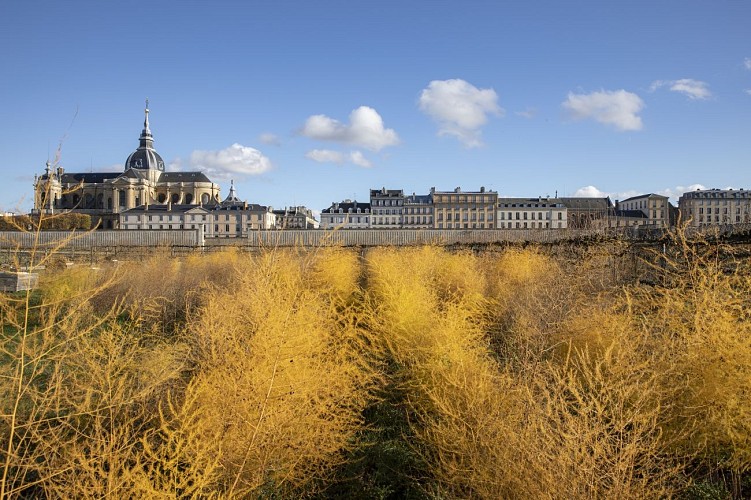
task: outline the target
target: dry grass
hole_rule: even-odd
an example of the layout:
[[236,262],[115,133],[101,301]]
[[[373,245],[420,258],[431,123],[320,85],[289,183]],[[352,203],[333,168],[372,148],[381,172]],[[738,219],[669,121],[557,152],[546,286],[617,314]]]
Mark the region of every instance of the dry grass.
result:
[[[80,268],[51,272],[33,293],[0,295],[0,452],[2,496],[161,498],[188,497],[324,497],[354,446],[368,454],[368,443],[357,442],[369,425],[362,413],[380,391],[396,391],[406,420],[427,476],[413,479],[426,496],[469,498],[667,498],[709,490],[739,498],[750,493],[751,443],[751,275],[748,262],[731,260],[717,245],[693,244],[679,234],[669,248],[639,260],[639,281],[624,283],[634,255],[610,248],[577,249],[576,259],[533,248],[511,248],[498,255],[452,252],[436,247],[370,249],[364,256],[346,249],[232,251],[176,260],[164,254],[98,271]],[[373,497],[385,491],[371,484]]]

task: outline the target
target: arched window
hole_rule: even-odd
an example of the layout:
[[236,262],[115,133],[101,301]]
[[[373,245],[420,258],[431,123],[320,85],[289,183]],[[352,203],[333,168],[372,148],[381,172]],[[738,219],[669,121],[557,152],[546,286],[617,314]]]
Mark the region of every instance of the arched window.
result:
[[126,205],[126,194],[125,190],[119,190],[118,193],[118,202],[120,207],[125,207]]
[[110,211],[113,207],[113,202],[112,197],[108,197],[107,203],[107,207]]
[[166,194],[164,193],[159,193],[157,199],[159,203],[164,203],[166,199]]
[[201,197],[201,200],[203,204],[208,204],[208,203],[210,199],[209,195],[207,193],[203,193]]
[[180,199],[180,195],[177,193],[173,193],[171,196],[171,201],[174,205],[175,204],[179,203]]
[[103,200],[103,195],[104,194],[100,193],[97,195],[97,199],[96,208],[101,209],[105,208],[104,207]]
[[185,204],[192,204],[194,198],[192,193],[187,193],[185,196]]

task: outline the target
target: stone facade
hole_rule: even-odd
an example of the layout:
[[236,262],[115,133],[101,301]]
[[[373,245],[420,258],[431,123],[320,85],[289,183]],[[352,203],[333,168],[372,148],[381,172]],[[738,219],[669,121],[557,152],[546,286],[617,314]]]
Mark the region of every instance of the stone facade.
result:
[[365,203],[348,200],[341,202],[335,202],[328,208],[322,210],[320,217],[320,229],[366,229],[370,228],[372,216],[370,203]]
[[439,229],[492,229],[497,228],[496,221],[498,202],[498,194],[494,191],[487,191],[482,186],[479,191],[464,192],[458,187],[453,191],[437,191],[431,187],[430,195],[433,203],[434,219],[434,228]]
[[555,198],[499,198],[497,223],[499,229],[564,229],[568,228],[567,208],[561,201]]
[[684,193],[679,200],[679,210],[681,220],[695,227],[702,226],[744,224],[751,223],[751,192],[743,189],[736,190],[732,189],[710,189],[706,190],[698,190]]

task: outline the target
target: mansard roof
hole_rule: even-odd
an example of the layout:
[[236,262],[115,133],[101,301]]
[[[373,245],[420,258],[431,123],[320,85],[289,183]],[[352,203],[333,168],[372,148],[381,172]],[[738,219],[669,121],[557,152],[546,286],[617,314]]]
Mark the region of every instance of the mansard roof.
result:
[[201,172],[165,172],[160,175],[159,182],[211,182],[209,178],[205,174]]
[[118,177],[123,174],[120,172],[94,172],[90,173],[63,173],[61,180],[62,183],[75,184],[82,183],[101,183]]
[[578,210],[610,210],[613,206],[609,197],[601,198],[579,197],[562,197],[557,199],[568,208]]

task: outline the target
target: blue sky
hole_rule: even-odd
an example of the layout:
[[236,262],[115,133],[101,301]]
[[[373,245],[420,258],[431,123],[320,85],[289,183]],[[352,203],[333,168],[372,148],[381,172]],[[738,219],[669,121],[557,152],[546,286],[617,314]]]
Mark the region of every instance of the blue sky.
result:
[[369,188],[387,187],[425,194],[434,185],[438,190],[491,188],[506,196],[607,194],[616,199],[647,191],[675,195],[694,186],[751,188],[751,2],[743,0],[579,1],[309,1],[53,2],[6,0],[0,3],[0,169],[0,210],[30,209],[34,174],[42,173],[48,156],[70,172],[118,170],[138,144],[146,96],[150,101],[150,121],[156,148],[172,170],[202,170],[221,185],[224,197],[233,178],[240,198],[277,207],[301,203],[317,210],[349,197],[367,201]]

